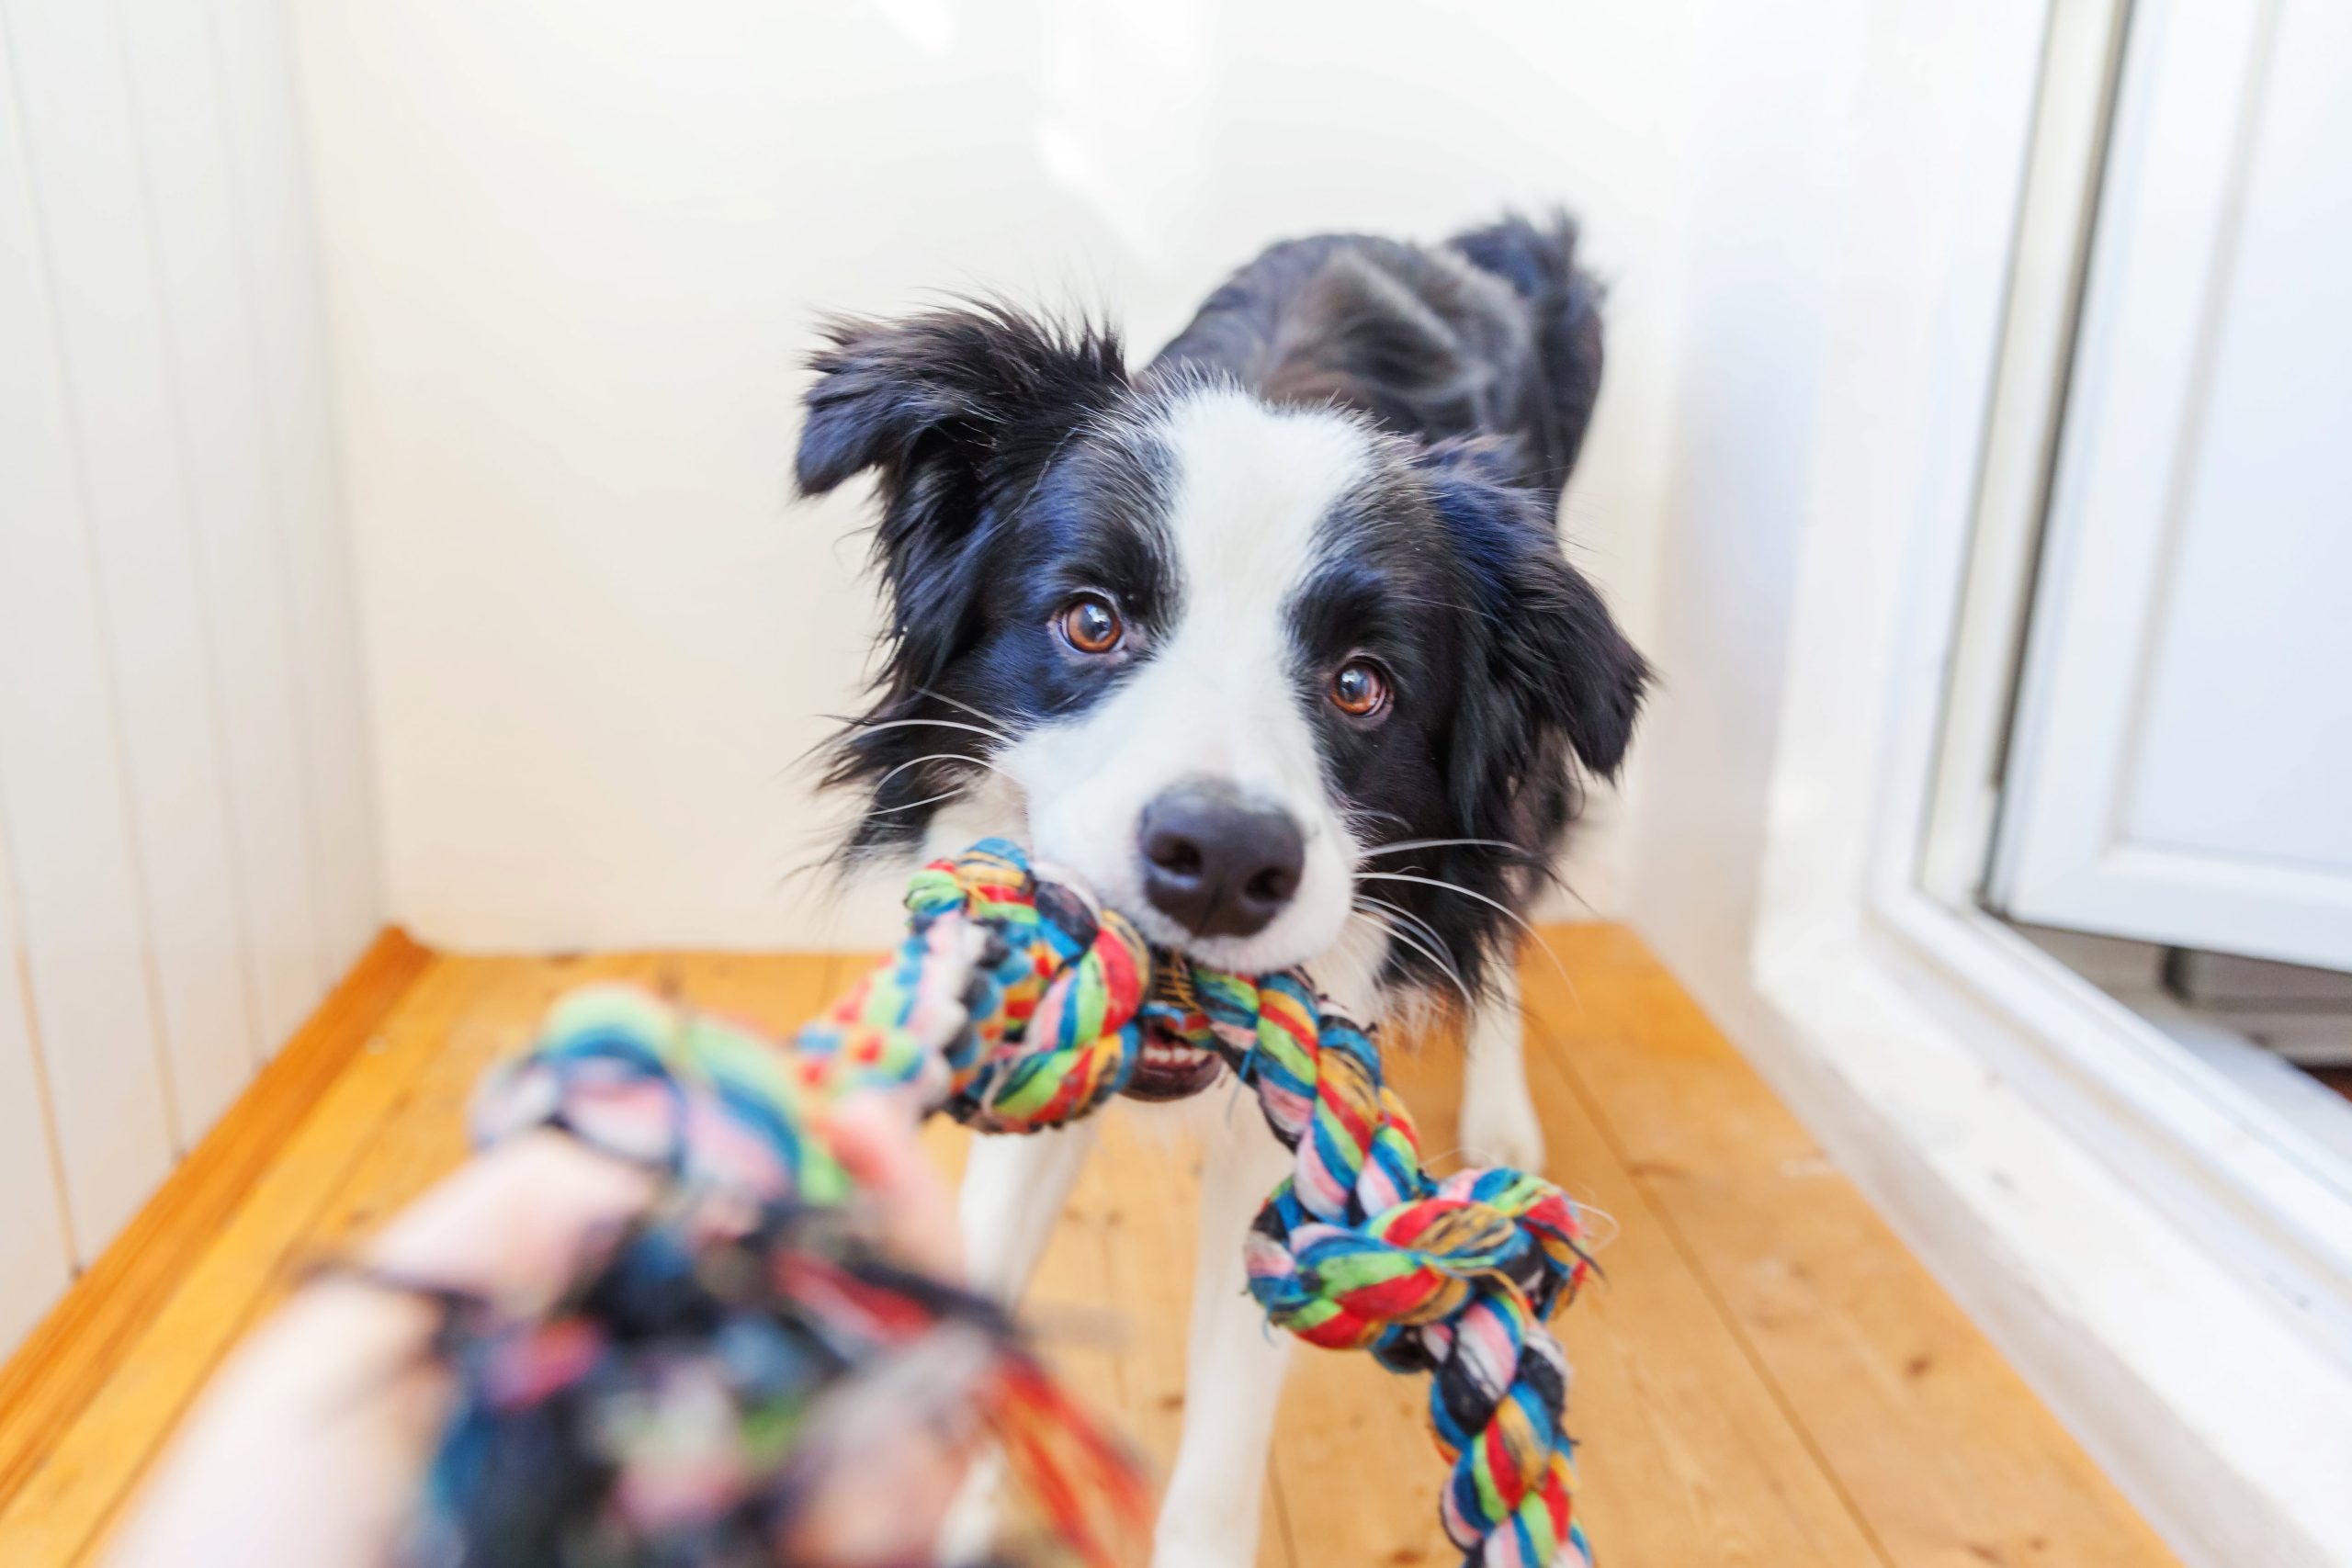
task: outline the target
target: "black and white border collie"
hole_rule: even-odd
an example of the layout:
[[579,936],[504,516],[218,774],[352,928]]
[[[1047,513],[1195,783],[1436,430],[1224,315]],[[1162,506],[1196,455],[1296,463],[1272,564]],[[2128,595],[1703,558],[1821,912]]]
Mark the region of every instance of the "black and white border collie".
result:
[[[1244,972],[1305,964],[1339,1002],[1369,1018],[1417,998],[1469,1012],[1462,1145],[1476,1159],[1540,1167],[1542,1138],[1525,1090],[1513,962],[1521,919],[1575,813],[1580,777],[1613,777],[1627,747],[1648,673],[1594,589],[1563,556],[1554,515],[1589,423],[1602,367],[1598,289],[1576,265],[1573,226],[1512,219],[1433,246],[1333,235],[1275,245],[1219,288],[1181,335],[1136,376],[1108,330],[1052,324],[1000,304],[831,326],[809,391],[797,468],[808,493],[872,470],[881,514],[875,546],[888,609],[876,702],[841,735],[830,782],[864,792],[850,855],[956,850],[989,831],[1011,835],[1134,918],[1150,939]],[[1255,1562],[1260,1487],[1283,1350],[1242,1291],[1240,1235],[1285,1164],[1253,1108],[1212,1095],[1185,1431],[1155,1541],[1159,1568]],[[980,1140],[964,1185],[964,1222],[976,1276],[1010,1296],[1026,1280],[1093,1137],[1088,1126],[1038,1137]],[[1175,1098],[1199,1086],[1216,1066],[1159,1043],[1136,1076],[1138,1097]]]

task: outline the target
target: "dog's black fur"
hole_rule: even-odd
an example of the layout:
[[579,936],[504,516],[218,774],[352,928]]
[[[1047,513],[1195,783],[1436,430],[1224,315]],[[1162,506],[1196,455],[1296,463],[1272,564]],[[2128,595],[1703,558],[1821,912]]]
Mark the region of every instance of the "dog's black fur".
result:
[[[1510,219],[1432,248],[1346,235],[1277,244],[1229,280],[1147,370],[1130,378],[1116,335],[1091,324],[1062,328],[996,303],[887,322],[837,321],[819,355],[797,459],[801,489],[820,494],[865,468],[876,473],[880,519],[875,546],[888,604],[876,701],[842,736],[828,782],[871,792],[851,852],[911,847],[944,797],[974,782],[998,741],[960,728],[982,712],[1014,733],[1080,714],[1121,679],[1120,660],[1073,663],[1048,633],[1057,605],[1080,586],[1106,587],[1147,627],[1177,614],[1163,526],[1172,457],[1149,436],[1154,412],[1208,378],[1236,384],[1269,402],[1346,409],[1382,432],[1375,474],[1324,522],[1329,549],[1288,603],[1303,698],[1314,716],[1328,785],[1370,844],[1433,838],[1488,840],[1416,852],[1412,870],[1471,894],[1403,882],[1378,886],[1471,987],[1515,934],[1497,905],[1523,908],[1577,804],[1575,770],[1613,777],[1626,749],[1649,673],[1590,585],[1561,555],[1553,516],[1589,425],[1602,365],[1598,288],[1576,265],[1574,226]],[[1316,671],[1361,649],[1388,669],[1396,697],[1386,723],[1368,731],[1318,700]],[[1444,996],[1433,956],[1405,943],[1391,947],[1389,978]]]

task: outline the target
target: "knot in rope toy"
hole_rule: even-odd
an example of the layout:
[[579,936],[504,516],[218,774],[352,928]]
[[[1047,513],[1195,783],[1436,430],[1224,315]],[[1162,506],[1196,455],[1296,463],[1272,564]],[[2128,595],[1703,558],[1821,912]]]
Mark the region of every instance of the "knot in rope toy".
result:
[[[825,1107],[844,1096],[905,1081],[920,1037],[906,1035],[894,1057],[795,1058],[758,1034],[622,986],[576,991],[551,1012],[535,1049],[495,1071],[476,1095],[472,1127],[479,1145],[551,1126],[667,1179],[653,1213],[617,1236],[551,1309],[517,1317],[485,1301],[448,1298],[437,1346],[458,1392],[430,1472],[410,1560],[456,1568],[695,1568],[798,1560],[794,1529],[824,1488],[888,1465],[910,1439],[952,1447],[975,1424],[1002,1442],[1018,1491],[1038,1507],[1046,1548],[1107,1568],[1115,1537],[1144,1510],[1136,1471],[1057,1389],[991,1303],[908,1269],[877,1251],[857,1222],[854,1182],[822,1133]],[[875,1508],[897,1506],[889,1486],[867,1483]]]
[[1588,1563],[1589,1552],[1571,1506],[1570,1445],[1562,1427],[1568,1369],[1544,1322],[1590,1269],[1577,1207],[1540,1177],[1505,1169],[1468,1170],[1438,1180],[1426,1170],[1411,1115],[1384,1080],[1379,1052],[1365,1031],[1322,1005],[1310,982],[1295,970],[1255,977],[1218,971],[1148,946],[1130,923],[1061,884],[1035,878],[1018,847],[994,840],[919,873],[908,894],[911,932],[896,954],[799,1040],[805,1055],[891,1058],[943,1005],[941,956],[977,946],[979,957],[959,998],[967,1019],[933,1086],[951,1113],[984,1131],[1030,1131],[1089,1114],[1125,1085],[1149,1037],[1215,1053],[1255,1092],[1273,1134],[1295,1152],[1295,1170],[1261,1210],[1247,1245],[1250,1291],[1274,1322],[1319,1347],[1369,1348],[1392,1370],[1430,1372],[1432,1431],[1453,1468],[1440,1509],[1450,1539],[1480,1568]]
[[1018,848],[991,839],[951,862],[935,863],[915,874],[907,896],[910,932],[895,953],[796,1039],[802,1058],[819,1072],[852,1063],[871,1079],[900,1082],[978,1132],[1028,1132],[1077,1120],[1098,1109],[1127,1085],[1143,1048],[1138,1015],[1151,965],[1151,952],[1133,925],[1114,911],[1099,911],[1073,888],[1035,879]]
[[1438,1180],[1426,1170],[1410,1113],[1384,1081],[1379,1053],[1364,1031],[1320,1005],[1304,978],[1286,972],[1251,983],[1223,976],[1196,987],[1215,1032],[1279,1138],[1295,1152],[1296,1168],[1260,1212],[1246,1247],[1250,1291],[1273,1321],[1318,1347],[1370,1348],[1391,1371],[1430,1372],[1432,1434],[1453,1466],[1440,1510],[1449,1538],[1476,1568],[1589,1567],[1589,1548],[1573,1511],[1570,1445],[1562,1424],[1568,1382],[1566,1363],[1544,1320],[1581,1284],[1590,1268],[1577,1207],[1548,1181],[1511,1169],[1469,1169]]
[[[677,1021],[657,1003],[601,994],[556,1014],[544,1044],[494,1079],[477,1121],[487,1137],[550,1123],[662,1170],[687,1190],[732,1192],[762,1204],[837,1205],[852,1184],[809,1126],[816,1107],[852,1089],[900,1089],[985,1133],[1030,1132],[1087,1116],[1131,1084],[1148,1052],[1187,1053],[1224,1066],[1254,1090],[1272,1131],[1296,1156],[1295,1168],[1261,1211],[1246,1244],[1250,1290],[1275,1323],[1320,1347],[1368,1348],[1392,1371],[1430,1372],[1431,1428],[1452,1468],[1439,1512],[1467,1568],[1589,1568],[1589,1552],[1571,1504],[1570,1445],[1562,1425],[1568,1371],[1544,1322],[1589,1272],[1577,1207],[1539,1177],[1499,1168],[1431,1176],[1408,1112],[1384,1081],[1380,1054],[1367,1032],[1325,1006],[1301,973],[1240,976],[1151,949],[1131,923],[1068,886],[1035,876],[1017,846],[990,840],[917,874],[909,891],[910,932],[898,950],[797,1038],[791,1054],[705,1020]],[[1116,1472],[1082,1434],[1069,1463],[1068,1433],[1085,1431],[1025,1359],[1010,1357],[1030,1418],[1028,1467],[1064,1540],[1094,1541],[1077,1497],[1082,1472],[1116,1493]],[[452,1459],[458,1422],[438,1472],[473,1474]]]

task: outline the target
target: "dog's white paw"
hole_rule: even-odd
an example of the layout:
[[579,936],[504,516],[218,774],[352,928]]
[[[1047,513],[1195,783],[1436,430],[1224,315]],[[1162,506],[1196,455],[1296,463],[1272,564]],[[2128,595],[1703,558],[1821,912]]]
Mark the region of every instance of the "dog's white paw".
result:
[[1545,1137],[1523,1080],[1518,1073],[1482,1075],[1473,1071],[1466,1079],[1458,1132],[1466,1160],[1475,1167],[1506,1167],[1532,1173],[1542,1173],[1545,1159]]

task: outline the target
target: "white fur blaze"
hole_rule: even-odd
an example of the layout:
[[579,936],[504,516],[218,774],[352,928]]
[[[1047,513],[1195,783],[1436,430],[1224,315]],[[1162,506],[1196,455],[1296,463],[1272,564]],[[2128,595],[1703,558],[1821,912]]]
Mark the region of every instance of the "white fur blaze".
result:
[[[1174,401],[1153,433],[1170,462],[1171,495],[1165,524],[1175,553],[1174,624],[1118,692],[1075,718],[1038,728],[998,759],[1025,795],[1035,851],[1042,859],[1070,868],[1112,906],[1132,912],[1152,940],[1182,945],[1210,963],[1252,972],[1317,958],[1337,940],[1350,910],[1357,848],[1324,777],[1315,729],[1300,701],[1298,655],[1286,607],[1317,564],[1324,521],[1372,471],[1372,440],[1360,426],[1336,412],[1275,410],[1238,390],[1207,387]],[[1252,800],[1288,811],[1305,837],[1306,863],[1295,896],[1264,930],[1248,938],[1194,938],[1152,909],[1143,897],[1136,836],[1143,808],[1177,781],[1199,776],[1228,783]]]

